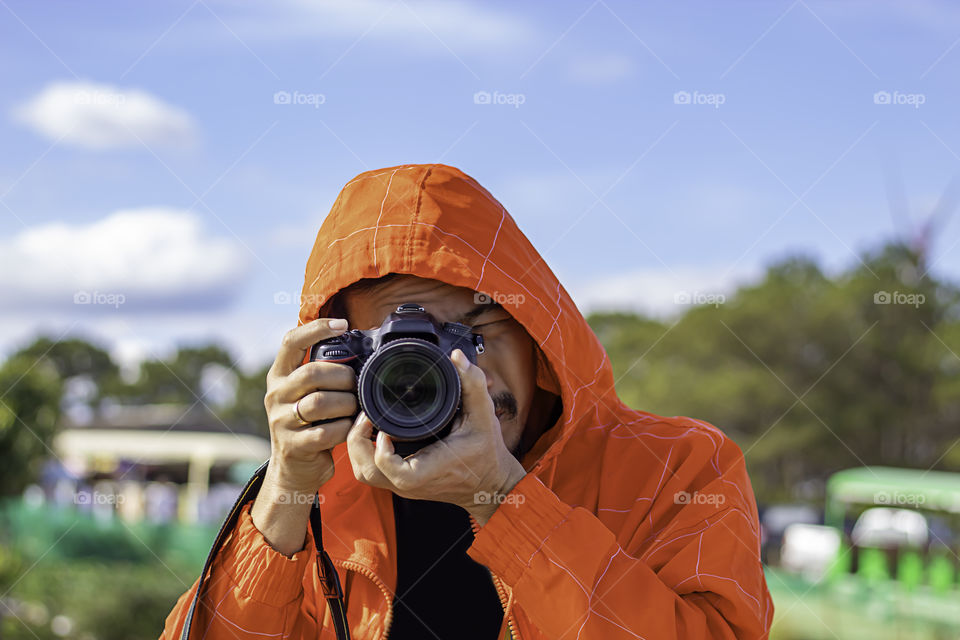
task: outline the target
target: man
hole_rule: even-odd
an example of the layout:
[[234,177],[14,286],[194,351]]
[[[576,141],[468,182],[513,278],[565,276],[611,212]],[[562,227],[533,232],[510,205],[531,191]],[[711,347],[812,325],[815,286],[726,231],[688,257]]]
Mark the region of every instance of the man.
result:
[[[334,638],[332,617],[319,585],[306,501],[290,498],[319,490],[323,515],[323,539],[345,590],[346,616],[353,639],[396,637],[560,639],[765,638],[774,613],[759,558],[759,527],[753,494],[739,448],[712,425],[686,417],[663,417],[626,407],[616,396],[611,366],[604,350],[563,287],[502,206],[468,175],[445,165],[404,165],[364,173],[345,185],[319,233],[307,264],[298,327],[287,334],[268,377],[267,408],[273,444],[268,475],[257,498],[243,508],[238,525],[216,559],[192,627],[205,638]],[[346,318],[351,328],[372,329],[403,302],[417,302],[440,321],[463,321],[484,335],[486,349],[473,365],[455,351],[451,357],[463,384],[463,415],[448,436],[404,460],[383,433],[373,440],[370,421],[356,412],[354,377],[346,365],[307,362],[309,345],[346,329],[328,320]],[[176,603],[161,637],[178,638],[196,584]]]

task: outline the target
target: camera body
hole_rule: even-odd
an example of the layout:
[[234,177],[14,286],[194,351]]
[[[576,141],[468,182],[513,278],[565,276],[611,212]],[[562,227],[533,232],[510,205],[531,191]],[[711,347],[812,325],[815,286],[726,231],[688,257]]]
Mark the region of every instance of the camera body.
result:
[[376,430],[383,430],[394,440],[396,453],[406,456],[447,435],[461,409],[461,388],[459,376],[448,354],[458,347],[474,365],[484,349],[482,336],[471,331],[470,327],[459,323],[439,323],[417,303],[405,303],[389,314],[379,328],[370,330],[350,330],[341,335],[321,341],[311,347],[309,360],[341,363],[351,366],[358,377],[357,390],[360,407],[372,421]]

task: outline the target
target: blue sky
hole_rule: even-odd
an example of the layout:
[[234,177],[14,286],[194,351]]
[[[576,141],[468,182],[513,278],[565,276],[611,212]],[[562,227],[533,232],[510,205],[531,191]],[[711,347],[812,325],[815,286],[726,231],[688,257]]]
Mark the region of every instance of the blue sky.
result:
[[[177,1],[151,4],[0,1],[0,301],[0,354],[42,333],[95,338],[125,361],[164,354],[177,344],[217,339],[236,351],[244,367],[272,358],[282,332],[296,324],[296,309],[276,294],[298,295],[313,238],[341,186],[362,170],[411,162],[442,162],[459,167],[482,182],[511,212],[583,309],[621,307],[675,314],[677,291],[724,292],[789,252],[811,254],[832,271],[858,263],[858,254],[920,224],[960,169],[960,84],[960,6],[935,1],[597,2],[427,2],[380,0],[341,3],[282,0],[267,6],[221,0]],[[933,247],[933,270],[939,277],[960,280],[960,214],[945,219]],[[911,218],[891,216],[885,185],[900,180]],[[77,292],[91,293],[93,304],[75,304]]]

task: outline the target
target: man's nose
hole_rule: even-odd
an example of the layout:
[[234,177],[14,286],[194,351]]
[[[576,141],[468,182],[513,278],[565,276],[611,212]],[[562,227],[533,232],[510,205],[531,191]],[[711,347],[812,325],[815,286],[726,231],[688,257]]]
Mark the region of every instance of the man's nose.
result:
[[492,372],[483,366],[480,366],[480,369],[484,372],[486,379],[486,386],[489,393],[495,385],[494,374],[493,376]]

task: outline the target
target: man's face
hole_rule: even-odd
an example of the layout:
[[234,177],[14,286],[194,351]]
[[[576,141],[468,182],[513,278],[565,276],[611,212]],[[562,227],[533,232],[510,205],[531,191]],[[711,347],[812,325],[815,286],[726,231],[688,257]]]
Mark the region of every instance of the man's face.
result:
[[366,330],[379,328],[387,315],[404,302],[417,302],[439,322],[458,322],[471,326],[474,331],[484,336],[485,352],[477,356],[477,363],[486,375],[488,392],[494,403],[506,446],[516,456],[530,409],[536,382],[535,343],[520,323],[496,303],[477,304],[473,290],[430,279],[403,274],[372,290],[346,297],[345,306],[350,327]]

